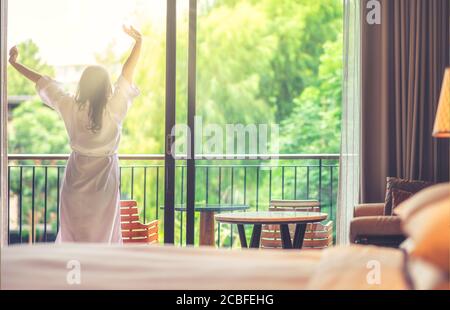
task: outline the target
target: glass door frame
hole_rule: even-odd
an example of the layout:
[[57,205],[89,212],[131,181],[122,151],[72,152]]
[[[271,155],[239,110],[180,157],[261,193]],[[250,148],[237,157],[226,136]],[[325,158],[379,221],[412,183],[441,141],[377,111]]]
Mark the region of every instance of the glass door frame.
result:
[[172,146],[175,142],[175,138],[172,134],[172,128],[174,128],[176,121],[176,0],[167,0],[166,23],[166,66],[165,105],[165,155],[164,166],[165,172],[164,185],[164,244],[174,244],[175,226],[175,210],[174,206],[175,200],[175,159],[172,155]]
[[188,145],[186,162],[187,168],[186,191],[186,245],[194,245],[195,225],[195,198],[196,180],[195,135],[195,124],[196,102],[196,56],[197,51],[196,47],[197,27],[197,0],[189,0],[189,32],[188,36],[189,40],[188,45],[188,86],[187,119],[188,127],[190,130],[190,135],[186,138],[188,139],[187,144]]
[[0,201],[1,208],[0,213],[0,246],[7,245],[8,243],[8,225],[9,221],[8,212],[8,177],[7,130],[8,105],[7,102],[7,26],[8,0],[0,0],[0,19],[1,23],[0,28],[0,43],[1,47],[0,64],[1,73],[0,98],[1,105],[0,110],[0,121],[1,125],[0,142]]
[[[165,197],[164,214],[164,243],[169,244],[174,244],[175,226],[175,174],[176,162],[171,150],[175,140],[172,130],[176,124],[176,29],[177,25],[176,20],[176,0],[167,0],[166,41],[166,80],[165,145],[165,186],[164,193]],[[195,197],[196,179],[195,146],[195,124],[196,102],[196,51],[197,15],[197,0],[189,0],[189,16],[188,71],[187,124],[190,131],[186,138],[187,142],[186,167],[187,171],[186,180],[186,221],[185,232],[187,245],[194,245],[195,235]]]

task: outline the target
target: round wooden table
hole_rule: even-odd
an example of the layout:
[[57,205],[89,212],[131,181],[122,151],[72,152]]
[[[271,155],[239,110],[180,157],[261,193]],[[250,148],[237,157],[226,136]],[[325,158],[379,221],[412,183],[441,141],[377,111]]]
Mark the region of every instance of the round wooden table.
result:
[[[200,212],[200,223],[199,240],[199,244],[203,246],[215,246],[215,238],[214,234],[215,230],[214,221],[214,216],[216,212],[241,211],[249,209],[249,205],[227,204],[200,204],[195,206],[195,212]],[[175,211],[186,212],[186,205],[175,205]],[[164,209],[164,206],[160,206],[161,209]]]
[[[219,214],[215,216],[216,221],[221,223],[236,224],[238,228],[242,248],[248,248],[245,232],[244,225],[249,224],[254,226],[249,247],[252,248],[259,248],[260,243],[262,224],[280,225],[280,229],[283,249],[301,249],[303,242],[307,224],[310,223],[320,222],[326,219],[328,215],[324,213],[312,212],[278,211],[269,211],[267,212],[248,212],[226,213]],[[289,230],[288,224],[296,224],[294,236],[294,240],[292,241]]]

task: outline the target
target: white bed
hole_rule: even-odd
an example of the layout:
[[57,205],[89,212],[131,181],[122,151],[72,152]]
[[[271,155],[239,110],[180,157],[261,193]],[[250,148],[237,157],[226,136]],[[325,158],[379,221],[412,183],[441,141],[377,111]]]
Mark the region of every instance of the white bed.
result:
[[[314,250],[237,250],[205,248],[181,248],[169,246],[112,246],[93,244],[46,244],[30,246],[13,246],[2,248],[1,259],[1,289],[195,289],[242,289],[246,290],[263,289],[404,289],[408,288],[404,270],[404,259],[402,251],[366,246],[355,246],[331,249],[322,251]],[[67,276],[74,267],[73,262],[80,264],[80,284],[68,284]],[[373,261],[378,262],[381,273],[381,283],[369,283],[367,276],[373,269]]]

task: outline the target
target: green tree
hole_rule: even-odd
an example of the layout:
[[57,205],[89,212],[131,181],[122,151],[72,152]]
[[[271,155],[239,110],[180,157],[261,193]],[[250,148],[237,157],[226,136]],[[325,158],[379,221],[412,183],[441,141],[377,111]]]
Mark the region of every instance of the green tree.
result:
[[267,28],[267,16],[262,10],[248,1],[241,1],[234,6],[226,5],[218,5],[206,15],[199,17],[198,44],[197,56],[198,62],[198,101],[198,113],[208,122],[221,124],[232,123],[267,123],[273,120],[273,111],[266,97],[262,96],[260,87],[263,76],[271,73],[271,60],[276,49],[278,39],[276,33],[270,33]]
[[327,52],[320,57],[320,64],[317,79],[314,84],[306,88],[301,95],[294,99],[295,105],[291,114],[282,124],[281,136],[282,140],[282,151],[289,153],[300,153],[304,154],[313,153],[338,153],[340,146],[340,121],[341,117],[342,83],[342,36],[340,36],[333,42],[328,42],[324,44],[324,48]]
[[266,0],[254,2],[260,3],[267,16],[267,30],[278,38],[278,44],[271,60],[271,70],[262,76],[261,84],[261,94],[275,109],[275,117],[278,123],[289,116],[295,104],[293,99],[298,97],[306,87],[316,82],[321,54],[328,52],[324,48],[324,43],[328,41],[334,41],[342,30],[342,2],[335,0],[320,0],[316,1],[306,0],[293,1],[289,0]]
[[23,103],[12,112],[12,119],[8,127],[9,137],[9,148],[11,153],[22,154],[56,154],[54,153],[64,154],[69,152],[69,147],[67,135],[65,129],[64,124],[57,113],[44,105],[40,100],[35,100]]

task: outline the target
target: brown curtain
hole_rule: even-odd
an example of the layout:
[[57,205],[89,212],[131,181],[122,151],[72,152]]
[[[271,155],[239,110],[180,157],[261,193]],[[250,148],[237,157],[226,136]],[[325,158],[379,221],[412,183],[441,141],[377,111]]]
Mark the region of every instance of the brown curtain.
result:
[[449,139],[437,139],[432,137],[433,124],[445,68],[450,65],[450,0],[381,0],[381,25],[369,25],[366,21],[366,16],[369,10],[366,6],[367,1],[363,0],[362,11],[362,25],[361,38],[362,60],[361,153],[361,196],[363,202],[379,202],[384,200],[386,176],[394,176],[404,178],[440,182],[449,180]]

